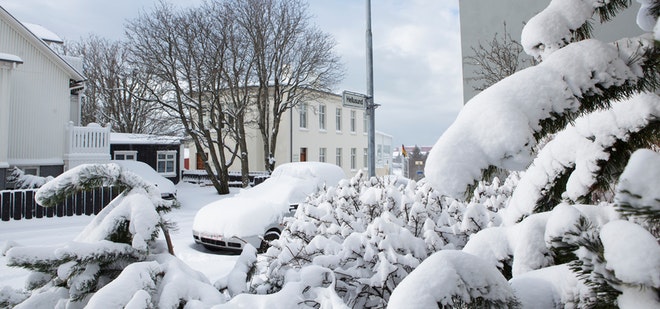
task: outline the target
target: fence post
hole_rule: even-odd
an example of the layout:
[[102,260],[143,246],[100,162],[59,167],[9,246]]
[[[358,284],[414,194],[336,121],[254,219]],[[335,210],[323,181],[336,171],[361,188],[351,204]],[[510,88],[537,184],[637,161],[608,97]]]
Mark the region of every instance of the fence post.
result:
[[9,221],[10,219],[11,199],[11,192],[7,191],[3,192],[2,191],[0,204],[1,204],[0,214],[2,221]]
[[25,192],[25,201],[24,214],[23,214],[25,219],[30,219],[32,218],[34,214],[34,210],[36,202],[34,198],[34,195],[35,191],[29,190]]
[[13,204],[13,220],[18,220],[22,219],[23,207],[23,196],[22,192],[16,192],[19,194],[14,194],[13,199],[14,199]]

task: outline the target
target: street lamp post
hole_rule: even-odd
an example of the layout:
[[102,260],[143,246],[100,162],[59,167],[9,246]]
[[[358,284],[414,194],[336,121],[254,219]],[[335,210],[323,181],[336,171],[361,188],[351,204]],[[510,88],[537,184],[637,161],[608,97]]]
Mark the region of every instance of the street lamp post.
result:
[[371,19],[371,0],[366,0],[366,55],[367,63],[366,61],[367,81],[367,112],[369,116],[368,147],[368,170],[370,178],[375,176],[375,110],[377,106],[374,102],[373,71],[373,53],[372,42]]

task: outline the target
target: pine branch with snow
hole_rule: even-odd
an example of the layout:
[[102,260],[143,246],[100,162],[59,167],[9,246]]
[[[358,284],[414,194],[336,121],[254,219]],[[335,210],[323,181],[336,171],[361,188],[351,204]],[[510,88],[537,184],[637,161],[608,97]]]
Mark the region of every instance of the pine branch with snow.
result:
[[51,176],[44,177],[33,175],[27,174],[26,175],[24,171],[17,167],[13,167],[15,168],[10,169],[10,173],[5,180],[9,183],[13,183],[15,189],[23,189],[38,188],[42,186],[47,182],[54,178]]
[[518,308],[519,305],[511,288],[500,272],[480,258],[464,252],[455,250],[443,250],[432,255],[426,260],[412,273],[402,281],[390,298],[388,308],[504,308]]
[[541,149],[531,165],[526,171],[513,195],[504,220],[509,224],[515,222],[532,213],[547,211],[564,200],[581,203],[591,203],[594,196],[604,198],[598,202],[611,202],[613,198],[602,193],[610,191],[633,151],[639,148],[649,147],[656,141],[660,127],[660,96],[653,94],[641,94],[623,102],[618,102],[610,109],[599,111],[582,116],[569,126],[557,134]]
[[[439,192],[455,197],[465,196],[471,191],[468,187],[483,177],[483,172],[498,168],[513,170],[521,170],[528,167],[535,155],[535,147],[542,138],[563,129],[580,115],[609,107],[616,102],[641,92],[653,92],[660,84],[660,75],[657,70],[660,64],[660,50],[655,47],[652,37],[645,35],[636,38],[622,39],[610,44],[591,39],[571,43],[563,41],[563,30],[572,29],[570,19],[558,19],[561,24],[556,27],[546,27],[541,23],[535,27],[531,24],[525,25],[531,42],[546,42],[531,44],[539,48],[557,43],[557,49],[543,48],[543,62],[537,65],[515,73],[480,93],[467,103],[453,124],[440,138],[430,152],[425,171],[428,180]],[[571,13],[571,18],[586,12],[585,16],[578,18],[580,25],[595,12],[592,5],[587,11],[583,6],[595,1],[572,1],[554,0],[546,10],[554,14],[560,11]],[[516,134],[502,134],[502,132],[513,132]],[[476,126],[475,123],[490,124]],[[500,121],[492,122],[493,117]]]
[[660,171],[660,154],[649,150],[639,150],[633,154],[624,173],[622,174],[617,187],[617,193],[615,200],[618,210],[626,216],[645,222],[651,232],[657,237],[660,230],[660,195],[658,192],[658,182],[657,178]]
[[84,306],[95,293],[114,280],[130,265],[144,261],[167,250],[158,240],[160,230],[169,224],[163,219],[162,214],[177,206],[176,200],[163,200],[157,188],[130,171],[123,170],[118,164],[91,164],[79,166],[68,171],[42,186],[35,195],[38,202],[46,206],[56,204],[70,194],[95,187],[113,185],[126,189],[102,209],[76,238],[63,246],[53,247],[13,247],[7,251],[8,265],[22,267],[36,272],[28,284],[32,288],[31,296],[23,302],[23,306],[30,307],[33,302],[43,301],[43,298],[51,298],[53,304],[59,302],[73,306]]

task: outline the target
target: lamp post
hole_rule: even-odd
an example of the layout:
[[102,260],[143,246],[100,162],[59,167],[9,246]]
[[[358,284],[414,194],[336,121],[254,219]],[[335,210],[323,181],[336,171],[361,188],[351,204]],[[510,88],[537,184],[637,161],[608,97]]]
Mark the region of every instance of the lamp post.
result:
[[375,110],[377,106],[374,102],[373,75],[373,53],[372,42],[371,19],[371,0],[366,0],[366,52],[367,90],[367,112],[369,116],[368,147],[368,170],[370,178],[375,176]]

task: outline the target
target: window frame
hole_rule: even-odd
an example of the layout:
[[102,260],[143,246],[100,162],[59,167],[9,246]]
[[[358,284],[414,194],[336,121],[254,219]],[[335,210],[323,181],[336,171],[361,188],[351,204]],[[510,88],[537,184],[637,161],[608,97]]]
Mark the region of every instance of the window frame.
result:
[[[177,155],[177,150],[160,150],[156,152],[156,172],[161,175],[167,177],[176,177]],[[160,166],[161,162],[165,162],[165,169],[162,173],[160,170]],[[172,162],[172,170],[168,172],[167,162]],[[165,159],[161,159],[160,157],[161,153],[165,155]],[[167,158],[170,154],[173,158]]]
[[307,129],[308,127],[308,120],[307,103],[301,103],[299,107],[300,108],[299,113],[299,128],[302,129]]
[[351,110],[350,113],[350,131],[351,133],[355,133],[356,131],[356,114],[357,114],[355,110]]
[[357,148],[351,148],[350,152],[351,150],[350,156],[351,154],[350,160],[351,170],[356,170],[357,168]]
[[324,104],[320,104],[319,107],[319,130],[324,131],[326,131],[326,105]]
[[325,147],[320,147],[319,150],[319,162],[326,162],[327,152],[327,148]]
[[[117,150],[113,152],[113,160],[130,160],[137,161],[137,156],[138,152],[135,150]],[[132,159],[128,159],[126,158],[127,156],[131,156],[133,157]],[[118,155],[122,156],[125,158],[118,158]]]

